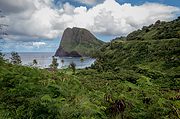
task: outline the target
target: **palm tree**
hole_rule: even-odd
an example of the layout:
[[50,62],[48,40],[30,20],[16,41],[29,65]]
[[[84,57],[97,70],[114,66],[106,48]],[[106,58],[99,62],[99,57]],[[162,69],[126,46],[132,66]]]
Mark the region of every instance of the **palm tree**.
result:
[[[83,65],[84,59],[82,56],[80,59],[82,65]],[[81,65],[81,67],[82,67],[82,66]]]
[[52,70],[55,71],[56,71],[59,64],[57,61],[57,57],[56,59],[53,55],[52,60],[52,64],[50,64],[50,68],[54,69]]
[[64,61],[63,58],[61,61],[62,65],[63,68]]
[[36,59],[33,60],[33,65],[37,65],[38,63]]
[[0,63],[1,63],[6,60],[4,60],[4,55],[1,51],[0,49]]
[[76,68],[76,64],[73,62],[72,61],[69,65],[69,69],[70,67],[73,71],[73,74],[75,74]]
[[21,64],[22,63],[21,58],[17,52],[11,52],[11,57],[10,57],[12,65],[13,64]]

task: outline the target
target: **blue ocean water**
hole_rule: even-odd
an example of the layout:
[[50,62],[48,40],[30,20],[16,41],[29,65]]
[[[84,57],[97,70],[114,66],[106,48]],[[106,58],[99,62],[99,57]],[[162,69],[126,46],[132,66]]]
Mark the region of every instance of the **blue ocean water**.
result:
[[[17,53],[20,55],[22,62],[23,65],[27,65],[28,66],[32,65],[33,60],[36,59],[38,63],[37,66],[37,67],[44,68],[48,68],[52,61],[52,56],[55,54],[51,52],[24,52],[22,53]],[[82,58],[72,57],[56,57],[58,60],[59,65],[58,67],[59,69],[63,68],[67,68],[71,62],[74,62],[76,64],[76,68],[80,68],[78,69],[89,67],[95,62],[95,59],[87,57],[84,57],[84,61],[82,62],[79,60]],[[11,55],[10,53],[4,53],[6,59],[10,59]],[[61,61],[63,58],[64,62],[62,65]]]

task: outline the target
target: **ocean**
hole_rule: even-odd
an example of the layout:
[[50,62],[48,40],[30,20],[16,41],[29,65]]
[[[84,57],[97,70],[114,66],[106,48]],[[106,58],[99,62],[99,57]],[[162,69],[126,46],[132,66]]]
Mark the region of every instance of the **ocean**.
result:
[[[50,65],[52,61],[52,56],[55,54],[51,52],[22,52],[17,54],[21,55],[20,56],[22,61],[22,65],[29,66],[31,66],[33,64],[33,60],[36,59],[38,63],[37,66],[37,67],[42,68],[49,68],[49,64]],[[56,57],[59,64],[58,68],[60,69],[65,68],[67,68],[71,62],[74,62],[76,64],[76,68],[80,69],[84,68],[89,67],[95,62],[95,59],[88,57],[84,57],[84,61],[82,62],[79,60],[82,58],[78,57]],[[4,53],[5,55],[5,59],[10,59],[11,55],[11,53]],[[62,65],[61,61],[63,58],[64,62]]]

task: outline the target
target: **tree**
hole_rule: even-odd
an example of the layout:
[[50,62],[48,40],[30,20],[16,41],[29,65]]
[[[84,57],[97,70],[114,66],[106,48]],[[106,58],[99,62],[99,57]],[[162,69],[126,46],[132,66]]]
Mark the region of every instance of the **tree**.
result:
[[52,71],[56,71],[59,64],[58,62],[57,64],[57,57],[56,59],[53,55],[52,60],[52,64],[50,64],[50,68],[51,68],[54,70]]
[[113,49],[113,40],[111,40],[110,43],[110,48]]
[[37,65],[38,63],[36,59],[33,60],[33,65]]
[[76,64],[73,62],[71,62],[69,66],[69,68],[71,68],[73,72],[73,74],[75,74],[76,68]]
[[4,60],[4,55],[0,50],[0,62],[1,64]]
[[22,63],[21,58],[17,52],[11,52],[11,57],[10,57],[12,65],[13,64],[21,64]]
[[0,50],[0,59],[2,59],[3,61],[4,55]]
[[158,19],[155,23],[155,27],[156,26],[160,25],[161,21],[159,20]]
[[63,68],[64,61],[63,58],[61,61],[62,65]]
[[80,59],[82,65],[84,61],[84,58],[82,57]]

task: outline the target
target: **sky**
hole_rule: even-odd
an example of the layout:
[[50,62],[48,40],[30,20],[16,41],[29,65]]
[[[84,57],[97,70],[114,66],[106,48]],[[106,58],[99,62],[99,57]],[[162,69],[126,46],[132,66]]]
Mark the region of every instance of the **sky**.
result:
[[3,52],[10,52],[14,51],[19,52],[55,52],[58,47],[64,30],[69,27],[76,27],[85,28],[92,32],[97,38],[107,42],[116,37],[125,36],[129,33],[135,30],[142,28],[142,26],[146,26],[151,24],[159,20],[166,21],[170,21],[180,16],[180,0],[0,0],[0,10],[2,11],[1,15],[7,16],[0,19],[0,23],[9,25],[7,27],[3,27],[3,31],[7,32],[9,34],[7,36],[3,36],[3,39],[0,39],[0,50]]

